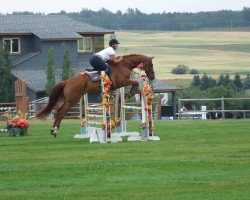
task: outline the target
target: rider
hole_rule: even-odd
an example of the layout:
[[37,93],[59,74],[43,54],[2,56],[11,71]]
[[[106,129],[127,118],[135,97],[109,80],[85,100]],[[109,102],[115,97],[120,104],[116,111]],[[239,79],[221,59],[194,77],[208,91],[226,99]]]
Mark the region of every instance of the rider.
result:
[[107,61],[111,60],[114,63],[118,63],[122,61],[123,60],[122,56],[116,57],[115,54],[114,49],[115,51],[118,47],[118,44],[121,44],[115,39],[111,39],[109,42],[109,47],[102,50],[103,51],[98,52],[91,57],[90,62],[91,66],[94,67],[95,70],[100,71],[106,71],[104,72],[108,75],[110,75],[111,71],[111,69],[109,65],[108,66]]

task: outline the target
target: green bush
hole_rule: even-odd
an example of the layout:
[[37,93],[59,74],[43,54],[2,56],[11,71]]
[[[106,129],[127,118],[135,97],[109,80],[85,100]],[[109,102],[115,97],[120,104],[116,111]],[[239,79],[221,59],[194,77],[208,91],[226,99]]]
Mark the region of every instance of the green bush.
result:
[[199,74],[198,70],[194,69],[192,69],[188,72],[191,74]]
[[178,65],[176,68],[172,69],[172,74],[187,74],[189,70],[189,67],[184,65]]

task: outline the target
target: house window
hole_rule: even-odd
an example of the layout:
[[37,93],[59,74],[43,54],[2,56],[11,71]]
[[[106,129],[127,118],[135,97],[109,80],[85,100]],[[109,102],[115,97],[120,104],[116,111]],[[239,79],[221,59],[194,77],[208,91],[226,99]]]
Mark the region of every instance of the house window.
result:
[[92,38],[90,37],[84,37],[78,40],[78,51],[81,52],[88,51],[92,51]]
[[20,51],[20,42],[19,38],[4,38],[3,41],[7,48],[9,49],[10,53],[19,53]]

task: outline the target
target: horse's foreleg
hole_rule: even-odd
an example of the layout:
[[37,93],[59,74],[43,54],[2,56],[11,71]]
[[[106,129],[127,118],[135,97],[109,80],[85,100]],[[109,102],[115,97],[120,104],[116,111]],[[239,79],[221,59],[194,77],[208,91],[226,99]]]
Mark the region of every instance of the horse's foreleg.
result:
[[132,85],[130,90],[129,93],[128,92],[125,96],[125,98],[130,98],[135,95],[136,92],[139,86],[139,85],[138,81],[132,80],[128,79],[130,80],[127,80],[124,86],[127,86]]
[[64,116],[64,114],[68,112],[72,106],[70,103],[66,102],[57,110],[56,118],[53,124],[53,128],[51,128],[50,133],[51,131],[51,136],[52,134],[55,138],[57,135],[57,131],[59,128],[62,120]]

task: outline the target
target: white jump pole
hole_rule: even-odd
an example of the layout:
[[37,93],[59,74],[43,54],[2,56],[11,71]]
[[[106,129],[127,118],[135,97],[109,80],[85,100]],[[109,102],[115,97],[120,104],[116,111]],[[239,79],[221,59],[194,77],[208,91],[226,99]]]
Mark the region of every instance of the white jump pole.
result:
[[125,94],[125,89],[123,86],[121,89],[120,87],[121,99],[121,105],[120,114],[121,122],[122,132],[127,132],[126,127],[125,110],[124,112],[123,107],[125,104],[125,97],[124,92]]

